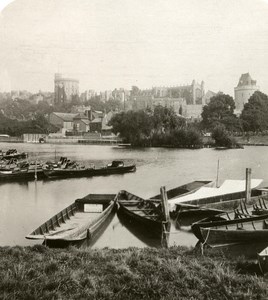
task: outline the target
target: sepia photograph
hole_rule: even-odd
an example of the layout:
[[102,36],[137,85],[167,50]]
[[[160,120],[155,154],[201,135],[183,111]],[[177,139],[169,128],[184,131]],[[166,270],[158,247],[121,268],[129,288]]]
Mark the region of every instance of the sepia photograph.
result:
[[268,299],[268,0],[0,0],[0,299],[62,299],[193,299]]

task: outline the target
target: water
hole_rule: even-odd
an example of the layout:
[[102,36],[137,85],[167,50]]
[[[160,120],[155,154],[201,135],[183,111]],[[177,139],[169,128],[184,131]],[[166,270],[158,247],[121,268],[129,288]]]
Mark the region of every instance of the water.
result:
[[[19,144],[0,143],[0,149],[6,150],[10,148],[16,148],[20,151],[28,151],[30,159],[53,160],[63,155],[85,164],[93,163],[97,166],[104,165],[116,159],[123,160],[126,164],[135,162],[138,170],[134,173],[101,177],[69,179],[49,181],[42,181],[23,183],[0,183],[0,246],[9,245],[32,245],[37,242],[28,240],[24,237],[53,215],[72,203],[75,199],[80,198],[90,193],[117,193],[121,188],[142,197],[150,197],[159,193],[160,186],[164,186],[168,189],[196,180],[216,180],[218,159],[220,160],[219,179],[220,184],[226,179],[245,179],[245,167],[252,168],[252,178],[263,178],[263,186],[268,186],[268,164],[267,147],[246,147],[242,149],[219,151],[212,149],[200,149],[196,150],[155,148],[147,149],[127,149],[111,146],[83,145]],[[124,224],[114,215],[101,235],[91,246],[98,248],[108,247],[117,248],[123,248],[131,246],[143,247],[148,246],[159,246],[159,242],[142,235]],[[173,225],[170,240],[170,244],[193,246],[197,240],[188,230],[176,231]]]

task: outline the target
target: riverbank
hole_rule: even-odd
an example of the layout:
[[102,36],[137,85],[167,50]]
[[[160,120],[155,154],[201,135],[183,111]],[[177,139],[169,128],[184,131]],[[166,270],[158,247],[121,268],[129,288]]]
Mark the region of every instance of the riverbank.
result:
[[248,137],[244,136],[238,137],[235,138],[238,143],[242,145],[255,146],[268,146],[268,135],[263,135],[265,136],[259,135],[255,135],[253,136]]
[[82,250],[72,248],[63,250],[59,249],[50,249],[40,245],[30,247],[0,247],[0,299],[124,299],[267,299],[268,295],[267,287],[268,279],[260,275],[256,263],[249,263],[244,258],[232,259],[228,258],[219,253],[206,250],[204,257],[196,251],[181,247],[174,247],[167,249],[143,248],[145,249],[131,248],[119,250],[105,248],[101,250],[92,249]]

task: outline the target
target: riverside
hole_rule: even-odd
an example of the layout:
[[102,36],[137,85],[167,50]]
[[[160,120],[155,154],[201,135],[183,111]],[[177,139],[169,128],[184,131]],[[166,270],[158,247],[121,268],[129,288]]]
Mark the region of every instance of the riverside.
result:
[[[252,168],[252,178],[264,179],[263,186],[268,186],[268,175],[267,170],[268,166],[267,147],[245,147],[245,149],[234,149],[219,151],[207,148],[194,150],[187,149],[143,148],[122,148],[115,146],[75,145],[27,144],[20,144],[0,143],[0,149],[16,148],[20,152],[27,152],[31,160],[51,160],[64,156],[82,163],[91,162],[96,166],[100,166],[114,160],[123,160],[126,164],[135,163],[138,170],[134,173],[104,177],[58,180],[46,182],[42,181],[23,183],[5,183],[0,185],[1,200],[0,221],[0,246],[32,245],[36,242],[26,241],[25,236],[44,221],[77,199],[91,193],[116,193],[120,190],[126,190],[142,197],[147,198],[159,193],[160,186],[164,186],[168,189],[195,180],[215,180],[217,173],[217,162],[220,161],[219,176],[219,184],[226,179],[244,179],[246,167]],[[114,215],[104,232],[90,247],[99,248],[109,247],[116,248],[158,246],[157,241],[143,236],[128,228]],[[175,245],[194,246],[198,240],[190,233],[181,231],[171,235],[170,243]]]

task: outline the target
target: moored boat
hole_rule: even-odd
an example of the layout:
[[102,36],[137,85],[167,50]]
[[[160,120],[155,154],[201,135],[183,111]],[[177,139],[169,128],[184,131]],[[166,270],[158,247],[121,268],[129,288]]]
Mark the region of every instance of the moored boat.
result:
[[224,212],[223,210],[213,209],[204,207],[200,207],[195,205],[185,204],[181,203],[176,205],[176,209],[174,213],[173,213],[176,217],[176,227],[179,228],[182,226],[190,226],[194,223],[198,221],[203,219],[221,214],[225,213]]
[[161,200],[156,198],[155,200],[151,199],[146,200],[128,192],[123,190],[118,193],[118,201],[119,209],[118,213],[121,213],[127,217],[129,221],[133,223],[133,225],[137,226],[148,234],[159,237],[162,235],[163,225],[164,218],[162,209]]
[[28,157],[28,154],[24,152],[21,153],[19,152],[15,149],[10,149],[5,152],[1,151],[1,155],[0,158],[3,160],[7,160],[15,158],[18,159],[24,159]]
[[[172,198],[169,202],[171,211],[175,210],[177,204],[182,204],[197,205],[195,206],[210,208],[222,210],[231,210],[238,206],[243,198],[245,200],[245,180],[227,180],[219,187],[203,186],[193,193],[191,193]],[[261,184],[262,180],[260,179],[251,179],[251,197],[252,199],[257,196],[261,196],[267,193],[260,189],[256,188]]]
[[44,179],[45,177],[42,169],[34,170],[35,169],[21,168],[23,169],[8,170],[4,170],[0,171],[0,183],[3,182],[22,181],[29,181],[37,179]]
[[[171,189],[167,190],[167,196],[168,200],[179,197],[183,195],[187,195],[195,192],[202,187],[211,185],[212,183],[212,181],[207,180],[201,181],[203,180],[196,180],[198,181],[193,181]],[[150,198],[151,199],[161,199],[161,195],[159,194],[156,195]]]
[[268,214],[264,215],[256,216],[245,215],[241,218],[229,219],[221,215],[213,217],[209,219],[205,219],[195,223],[192,226],[192,231],[202,244],[206,244],[212,247],[249,243],[258,242],[263,242],[268,241],[268,228],[267,224]]
[[73,203],[52,217],[28,235],[25,237],[28,239],[41,239],[45,241],[45,244],[53,246],[60,246],[93,238],[109,216],[116,207],[115,204],[117,200],[117,194],[89,194],[83,198],[75,200]]
[[89,168],[82,167],[75,163],[71,164],[64,165],[64,167],[58,167],[50,169],[45,169],[43,170],[46,177],[50,179],[57,178],[64,178],[81,177],[85,177],[100,176],[116,174],[122,174],[130,172],[135,172],[136,170],[136,164],[125,166],[122,161],[113,161],[112,163],[104,167],[98,168],[91,167]]

